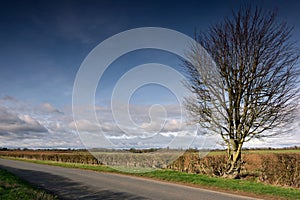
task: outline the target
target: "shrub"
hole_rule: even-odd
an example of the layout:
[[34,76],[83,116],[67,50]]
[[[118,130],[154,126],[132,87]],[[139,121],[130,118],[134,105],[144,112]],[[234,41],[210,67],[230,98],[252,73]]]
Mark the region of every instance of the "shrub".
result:
[[169,164],[168,168],[179,171],[184,172],[202,174],[213,176],[221,176],[225,173],[227,159],[226,155],[204,156],[206,157],[201,158],[200,159],[199,154],[193,153],[185,153],[170,165]]
[[267,156],[263,156],[262,162],[261,165],[260,181],[271,184],[300,188],[300,155],[298,154],[274,154]]

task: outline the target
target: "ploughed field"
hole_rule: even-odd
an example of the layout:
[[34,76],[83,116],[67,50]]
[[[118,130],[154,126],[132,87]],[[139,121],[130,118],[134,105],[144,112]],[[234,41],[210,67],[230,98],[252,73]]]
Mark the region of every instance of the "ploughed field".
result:
[[[152,149],[151,151],[147,150],[110,151],[93,151],[92,154],[84,150],[4,150],[0,151],[0,156],[38,160],[43,160],[60,162],[77,163],[92,165],[107,165],[118,168],[123,166],[122,170],[131,169],[141,170],[144,169],[158,169],[165,168],[188,173],[205,174],[211,176],[219,176],[225,171],[226,155],[226,151],[201,151],[189,150],[184,153],[178,150],[156,150]],[[300,149],[295,148],[293,149],[274,149],[252,150],[244,150],[242,155],[243,165],[241,178],[277,185],[300,188]]]

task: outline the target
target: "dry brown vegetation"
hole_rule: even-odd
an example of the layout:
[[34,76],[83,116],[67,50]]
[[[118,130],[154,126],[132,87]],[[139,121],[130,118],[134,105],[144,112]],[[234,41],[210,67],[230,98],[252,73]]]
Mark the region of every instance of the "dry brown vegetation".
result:
[[[243,164],[240,178],[255,180],[270,184],[277,185],[300,188],[300,151],[291,151],[273,150],[273,154],[270,150],[265,152],[260,150],[256,154],[255,151],[249,152],[244,153],[242,157]],[[221,176],[226,169],[226,165],[227,159],[225,152],[222,155],[221,153],[209,155],[199,159],[199,154],[190,152],[187,152],[178,159],[173,164],[168,167],[171,169],[191,173],[204,174],[212,176]]]
[[10,150],[6,151],[0,151],[0,156],[6,156],[16,158],[22,158],[36,160],[45,160],[49,161],[66,162],[74,163],[91,164],[101,164],[97,159],[92,156],[89,152],[85,151],[60,150],[53,150],[49,151],[45,150],[23,150],[25,151],[19,150]]

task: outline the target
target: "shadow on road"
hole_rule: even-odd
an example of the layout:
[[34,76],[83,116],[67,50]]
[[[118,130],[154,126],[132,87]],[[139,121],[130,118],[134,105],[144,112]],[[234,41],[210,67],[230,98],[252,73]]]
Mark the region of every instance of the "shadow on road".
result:
[[106,188],[94,190],[84,185],[67,178],[49,173],[31,170],[18,169],[6,166],[0,165],[0,168],[5,169],[10,172],[16,175],[22,179],[27,181],[37,187],[45,190],[57,195],[59,199],[70,200],[78,199],[79,200],[97,200],[101,199],[106,200],[123,199],[134,200],[141,199],[145,199],[145,198],[131,194],[122,192],[118,192],[105,189]]

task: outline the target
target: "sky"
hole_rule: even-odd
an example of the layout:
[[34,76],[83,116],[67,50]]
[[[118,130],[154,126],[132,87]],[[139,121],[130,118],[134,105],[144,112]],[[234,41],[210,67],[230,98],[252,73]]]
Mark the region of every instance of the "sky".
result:
[[[217,139],[213,136],[200,137],[197,141],[191,141],[183,136],[176,141],[176,136],[189,132],[189,138],[193,136],[193,128],[189,127],[182,130],[182,112],[177,95],[178,91],[172,91],[167,87],[151,82],[135,89],[128,101],[132,126],[116,122],[125,118],[114,116],[125,114],[118,110],[115,114],[112,109],[112,101],[115,108],[121,109],[125,106],[119,102],[117,98],[112,98],[114,89],[119,80],[125,77],[126,84],[132,81],[144,80],[148,77],[158,77],[160,72],[154,71],[145,73],[132,79],[126,79],[126,75],[137,66],[147,63],[159,63],[170,66],[174,69],[180,71],[180,61],[176,55],[162,50],[146,49],[133,51],[119,57],[108,67],[99,81],[95,92],[94,107],[97,123],[81,118],[75,124],[73,120],[74,114],[72,110],[72,97],[76,76],[90,52],[102,42],[115,35],[127,30],[144,27],[160,27],[175,30],[193,38],[195,30],[206,31],[210,25],[221,21],[244,2],[235,0],[223,1],[210,0],[206,1],[117,1],[113,0],[107,1],[30,1],[1,1],[0,14],[0,147],[21,148],[87,148],[97,146],[100,140],[108,140],[116,146],[124,148],[136,145],[141,148],[156,147],[158,143],[166,146],[175,141],[178,147],[193,145],[199,148],[214,148]],[[300,1],[266,0],[264,1],[251,1],[267,9],[278,9],[278,18],[286,21],[294,28],[292,40],[300,41]],[[295,122],[294,131],[284,135],[269,139],[252,141],[247,147],[280,147],[300,145],[300,139],[299,122]],[[166,79],[175,79],[167,75]],[[163,121],[159,116],[165,116]],[[84,108],[77,109],[84,112]],[[161,134],[155,134],[159,130]]]

